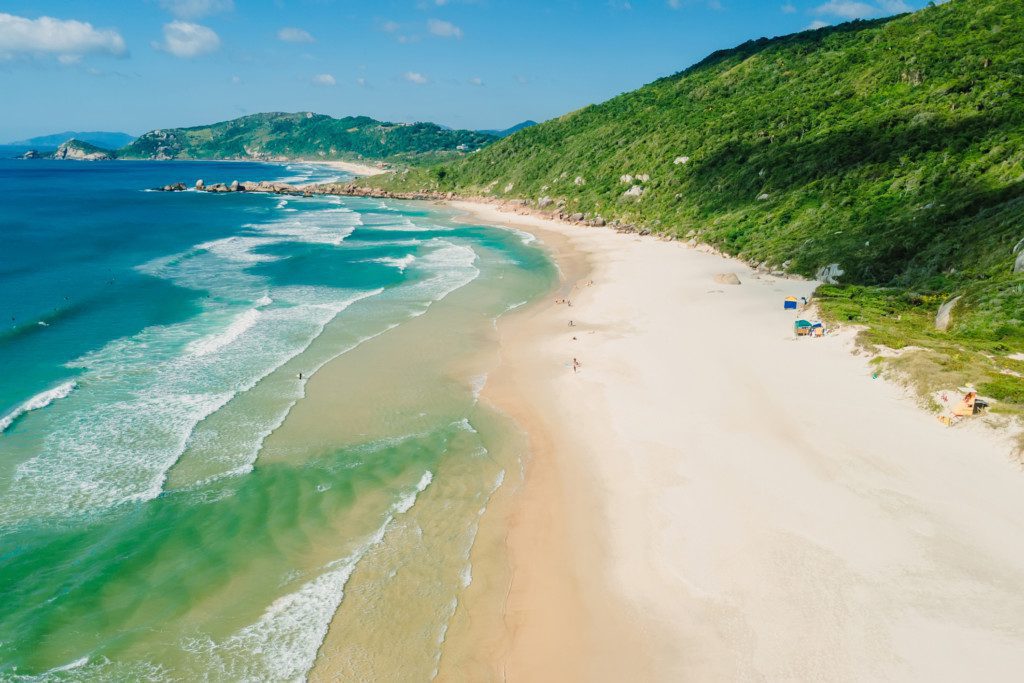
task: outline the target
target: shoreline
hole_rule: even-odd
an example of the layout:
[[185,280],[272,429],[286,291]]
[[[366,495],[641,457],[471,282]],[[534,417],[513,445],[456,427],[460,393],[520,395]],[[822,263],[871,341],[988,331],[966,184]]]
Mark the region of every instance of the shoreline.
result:
[[[1024,550],[1012,540],[1024,536],[1024,478],[1012,463],[1010,439],[976,422],[951,430],[942,426],[894,384],[871,377],[870,367],[854,351],[851,330],[817,340],[792,338],[792,317],[781,309],[785,295],[809,295],[814,284],[755,272],[743,263],[673,242],[501,211],[492,204],[447,201],[472,223],[502,225],[538,235],[563,269],[563,291],[574,307],[542,301],[504,318],[499,325],[502,361],[481,396],[517,421],[529,436],[533,453],[505,541],[513,575],[494,670],[511,680],[561,679],[620,680],[625,674],[649,680],[764,678],[954,678],[980,672],[994,679],[1024,666],[1024,600],[1012,586],[1024,585]],[[713,279],[719,273],[736,273],[742,286],[719,285]],[[595,284],[570,292],[574,276]],[[574,356],[583,363],[578,374],[571,371]]]

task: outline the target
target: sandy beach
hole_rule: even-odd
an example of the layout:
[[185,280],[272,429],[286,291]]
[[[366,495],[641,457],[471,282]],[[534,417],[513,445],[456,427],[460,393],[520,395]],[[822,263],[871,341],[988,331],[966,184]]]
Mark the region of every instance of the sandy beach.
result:
[[360,176],[373,176],[382,174],[387,172],[387,169],[381,168],[373,165],[344,161],[336,161],[313,159],[315,160],[300,160],[309,163],[313,163],[324,166],[343,171]]
[[[976,422],[948,430],[896,385],[874,378],[865,357],[853,353],[852,331],[814,340],[793,338],[793,313],[782,310],[785,295],[810,296],[815,283],[757,275],[739,262],[673,242],[499,212],[494,206],[455,202],[474,222],[509,225],[534,233],[549,247],[564,273],[563,288],[548,300],[503,318],[499,327],[502,359],[482,395],[527,430],[532,452],[524,486],[514,503],[506,542],[512,575],[493,673],[506,680],[1012,680],[1024,669],[1024,479],[1008,437]],[[741,286],[717,285],[714,275],[736,272]],[[442,678],[459,679],[442,662]]]

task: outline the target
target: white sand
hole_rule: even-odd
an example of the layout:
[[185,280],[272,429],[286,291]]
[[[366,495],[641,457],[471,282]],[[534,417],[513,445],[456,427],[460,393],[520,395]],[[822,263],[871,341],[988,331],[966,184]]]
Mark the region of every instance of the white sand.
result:
[[343,161],[308,160],[304,163],[313,163],[344,171],[359,176],[373,176],[383,174],[389,170],[372,165]]
[[[540,449],[530,466],[523,506],[539,504],[531,472],[555,472],[550,490],[565,501],[543,513],[524,508],[509,541],[515,576],[507,607],[508,647],[497,667],[512,680],[555,680],[544,673],[572,671],[588,680],[614,680],[637,671],[636,680],[1019,680],[1024,670],[1024,476],[1005,437],[977,423],[948,430],[893,385],[873,378],[864,358],[853,355],[849,333],[819,340],[793,338],[793,313],[782,309],[783,296],[811,294],[813,283],[754,276],[744,265],[676,243],[506,214],[486,205],[455,203],[481,222],[514,224],[560,245],[560,259],[586,257],[594,284],[571,293],[573,308],[548,302],[502,322],[504,368],[484,393],[527,425]],[[737,272],[741,286],[716,285],[714,274]],[[565,524],[548,526],[551,511],[564,508]],[[551,571],[564,571],[563,588],[552,588]],[[552,542],[568,550],[555,562]],[[583,363],[578,375],[570,369],[573,356]]]

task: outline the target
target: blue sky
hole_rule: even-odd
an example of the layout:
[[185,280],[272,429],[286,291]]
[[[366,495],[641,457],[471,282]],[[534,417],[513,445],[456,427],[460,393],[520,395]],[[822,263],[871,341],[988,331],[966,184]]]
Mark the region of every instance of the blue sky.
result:
[[597,102],[680,70],[712,52],[756,37],[786,34],[814,26],[919,9],[925,0],[351,0],[2,0],[0,12],[0,141],[66,130],[121,130],[135,134],[156,128],[208,123],[262,111],[313,111],[335,115],[364,114],[391,121],[434,121],[455,127],[500,128],[528,119],[542,120]]

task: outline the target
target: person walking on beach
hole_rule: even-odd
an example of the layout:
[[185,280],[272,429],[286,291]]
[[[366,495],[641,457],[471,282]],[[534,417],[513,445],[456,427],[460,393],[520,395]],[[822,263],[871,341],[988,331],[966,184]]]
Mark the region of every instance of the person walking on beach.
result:
[[578,372],[578,370],[581,365],[577,358],[573,358],[573,367],[574,373]]

